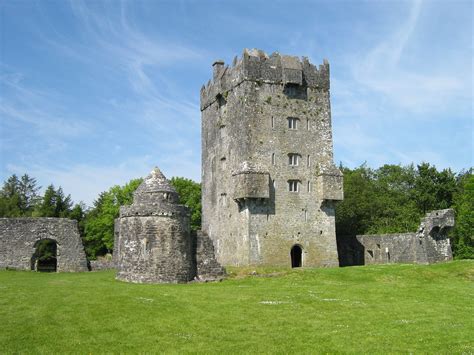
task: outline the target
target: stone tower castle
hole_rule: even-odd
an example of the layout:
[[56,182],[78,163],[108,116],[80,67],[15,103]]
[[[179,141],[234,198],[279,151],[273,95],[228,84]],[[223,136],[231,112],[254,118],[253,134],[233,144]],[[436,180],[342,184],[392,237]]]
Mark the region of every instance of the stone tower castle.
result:
[[329,65],[327,60],[317,68],[306,59],[275,53],[269,56],[261,50],[244,50],[242,57],[234,60],[232,66],[225,66],[223,61],[216,61],[213,66],[213,77],[201,90],[202,132],[202,230],[213,240],[218,261],[225,265],[243,265],[258,264],[302,266],[338,266],[335,230],[334,202],[343,199],[342,173],[334,166],[329,91]]

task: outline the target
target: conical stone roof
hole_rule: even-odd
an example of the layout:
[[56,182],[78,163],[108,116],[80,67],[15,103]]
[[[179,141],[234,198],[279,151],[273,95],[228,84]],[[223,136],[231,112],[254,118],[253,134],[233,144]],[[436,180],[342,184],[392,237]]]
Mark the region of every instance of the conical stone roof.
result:
[[189,216],[189,211],[188,207],[179,204],[179,195],[168,179],[163,174],[159,168],[155,167],[139,186],[134,193],[133,204],[126,206],[120,206],[120,217],[133,216],[183,216]]
[[136,195],[149,193],[160,192],[168,192],[177,193],[173,186],[172,186],[167,178],[163,174],[158,167],[155,167],[139,186],[135,192]]

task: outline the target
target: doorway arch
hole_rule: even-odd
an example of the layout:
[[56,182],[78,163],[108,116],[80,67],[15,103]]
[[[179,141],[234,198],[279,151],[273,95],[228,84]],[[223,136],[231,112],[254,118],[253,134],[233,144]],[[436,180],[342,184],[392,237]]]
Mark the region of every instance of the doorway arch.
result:
[[291,255],[291,267],[294,268],[298,267],[302,267],[302,248],[300,245],[296,244],[291,248],[290,257]]
[[35,251],[31,259],[31,270],[42,272],[57,272],[57,242],[52,239],[40,239],[34,244]]

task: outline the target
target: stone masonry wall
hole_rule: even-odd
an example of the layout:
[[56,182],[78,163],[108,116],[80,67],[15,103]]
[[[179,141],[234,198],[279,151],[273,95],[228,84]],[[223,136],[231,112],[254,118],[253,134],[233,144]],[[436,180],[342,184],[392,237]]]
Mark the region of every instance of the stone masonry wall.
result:
[[126,281],[145,283],[162,282],[188,282],[194,278],[194,271],[192,265],[191,241],[189,228],[175,218],[147,216],[139,216],[135,217],[120,217],[120,229],[121,237],[119,241],[118,269],[117,278]]
[[[270,56],[259,50],[245,50],[241,59],[235,59],[231,67],[215,62],[213,79],[201,91],[202,129],[202,203],[203,209],[202,230],[213,240],[218,261],[224,265],[246,265],[250,264],[291,265],[290,252],[292,246],[299,245],[303,251],[303,266],[334,266],[338,265],[335,232],[334,201],[342,199],[342,175],[333,163],[333,155],[329,89],[329,65],[326,61],[318,68],[307,60],[275,53]],[[289,180],[296,180],[299,192],[289,192]],[[289,165],[290,154],[297,154],[297,164]],[[294,118],[296,123],[294,127],[289,126],[288,118]]]
[[86,257],[80,236],[78,231],[77,222],[73,220],[62,218],[0,218],[0,268],[13,268],[21,270],[30,270],[34,269],[32,257],[35,252],[37,242],[43,239],[51,239],[57,243],[57,272],[88,271]]
[[412,233],[406,233],[375,235],[338,236],[338,247],[340,266],[371,264],[400,263],[433,263],[443,261],[452,260],[452,253],[449,239],[446,234],[454,225],[454,211],[450,209],[440,210],[430,212],[423,218],[417,231]]
[[196,248],[195,252],[196,258],[196,276],[197,280],[201,281],[216,280],[224,278],[225,274],[225,270],[217,261],[215,257],[215,253],[213,243],[211,239],[205,234],[201,231],[197,231],[196,240]]

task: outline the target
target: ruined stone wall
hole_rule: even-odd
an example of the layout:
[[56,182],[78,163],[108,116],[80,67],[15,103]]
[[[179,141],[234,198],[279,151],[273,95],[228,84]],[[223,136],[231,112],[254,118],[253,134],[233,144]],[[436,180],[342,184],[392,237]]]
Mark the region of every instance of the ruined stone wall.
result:
[[423,218],[417,231],[412,233],[406,233],[375,235],[338,236],[338,247],[340,266],[372,264],[401,263],[431,263],[452,260],[452,253],[449,239],[447,233],[454,225],[454,212],[450,209],[433,211],[429,213]]
[[[267,264],[272,265],[290,265],[290,250],[293,245],[298,244],[303,248],[303,266],[337,266],[337,253],[335,233],[334,202],[342,199],[342,174],[333,166],[331,121],[329,91],[329,66],[327,62],[317,68],[306,59],[275,54],[268,56],[262,51],[244,51],[242,59],[235,59],[232,67],[225,67],[219,62],[214,65],[214,78],[201,91],[202,129],[202,152],[203,230],[214,242],[218,261],[225,265]],[[298,192],[289,192],[288,180],[298,180]],[[289,165],[289,154],[298,154],[298,164],[294,166]],[[288,118],[296,118],[296,127],[290,128]]]
[[196,238],[195,252],[196,272],[197,280],[202,281],[211,281],[218,280],[224,278],[225,274],[225,270],[217,261],[215,257],[214,245],[211,239],[205,234],[201,231],[197,231]]
[[89,263],[90,267],[90,271],[94,271],[111,270],[116,268],[115,263],[111,255],[107,254],[106,256],[101,256],[99,257],[95,260],[90,260]]
[[80,236],[78,231],[77,222],[73,220],[62,218],[0,218],[0,268],[13,268],[21,270],[30,270],[34,269],[33,261],[32,259],[36,249],[37,242],[43,239],[51,239],[57,243],[57,272],[88,271],[86,257]]

